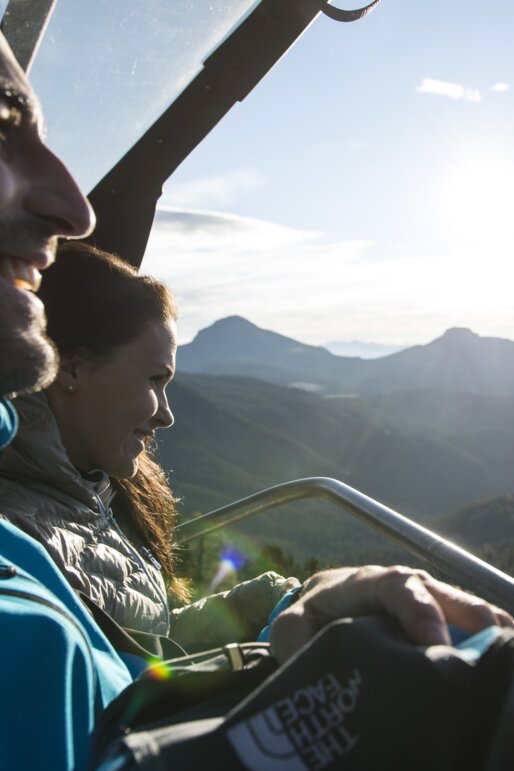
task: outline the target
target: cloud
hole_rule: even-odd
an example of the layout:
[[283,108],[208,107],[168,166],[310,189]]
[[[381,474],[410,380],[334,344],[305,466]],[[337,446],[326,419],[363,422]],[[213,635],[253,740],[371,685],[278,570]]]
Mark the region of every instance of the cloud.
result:
[[507,337],[514,337],[514,313],[511,288],[509,240],[502,253],[489,249],[485,271],[483,243],[474,252],[467,242],[460,252],[434,252],[412,244],[376,243],[370,240],[335,240],[324,233],[283,226],[267,221],[202,210],[160,210],[157,215],[142,269],[166,281],[177,295],[180,311],[179,342],[188,342],[201,329],[228,315],[241,315],[257,325],[312,344],[322,343],[330,339],[360,339],[372,341],[428,341],[449,326],[468,326],[484,334],[493,331]]
[[247,168],[235,170],[221,175],[213,175],[182,183],[171,183],[166,187],[164,200],[175,207],[200,208],[207,205],[214,200],[219,207],[230,206],[243,194],[264,188],[267,183],[262,173],[254,169]]
[[421,83],[416,89],[419,93],[436,95],[448,97],[456,101],[464,100],[473,103],[481,103],[481,95],[478,89],[467,88],[462,85],[454,83],[427,78],[424,78]]
[[197,330],[224,316],[238,314],[271,326],[280,318],[297,319],[299,339],[308,339],[309,320],[320,305],[328,312],[340,313],[338,309],[348,301],[346,281],[350,281],[357,292],[357,284],[364,286],[365,280],[351,277],[355,272],[365,272],[366,259],[362,259],[374,244],[370,241],[329,241],[322,233],[286,227],[262,220],[204,211],[165,210],[159,208],[143,265],[144,270],[166,281],[177,295],[182,315],[180,326],[181,340],[190,339]]
[[510,84],[502,82],[497,82],[499,83],[494,84],[491,89],[494,92],[508,92],[510,89]]
[[213,211],[160,206],[156,212],[155,227],[157,233],[167,231],[173,233],[175,239],[186,239],[179,245],[184,249],[192,248],[195,252],[198,247],[222,248],[239,252],[243,248],[250,246],[251,250],[272,248],[291,243],[303,242],[317,237],[316,232],[302,231],[255,218],[244,217]]

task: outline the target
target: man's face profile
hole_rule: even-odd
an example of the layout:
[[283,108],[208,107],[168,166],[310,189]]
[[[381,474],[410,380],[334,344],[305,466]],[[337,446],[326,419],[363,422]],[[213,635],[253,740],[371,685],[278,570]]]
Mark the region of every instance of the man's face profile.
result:
[[42,118],[36,98],[24,74],[17,64],[4,38],[0,34],[0,351],[0,395],[44,387],[54,379],[57,363],[54,348],[45,335],[46,324],[42,305],[33,293],[39,286],[40,272],[53,262],[58,237],[80,237],[91,231],[94,219],[90,207],[62,162],[46,147],[41,138]]

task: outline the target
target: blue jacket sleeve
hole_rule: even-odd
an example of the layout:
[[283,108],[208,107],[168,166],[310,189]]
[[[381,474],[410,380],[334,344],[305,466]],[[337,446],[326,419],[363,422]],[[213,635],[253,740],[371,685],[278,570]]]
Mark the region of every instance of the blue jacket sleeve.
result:
[[0,767],[5,771],[49,769],[56,771],[83,771],[87,767],[89,744],[95,720],[106,705],[132,681],[128,671],[43,549],[32,539],[8,523],[0,520],[0,650],[3,709],[0,724]]

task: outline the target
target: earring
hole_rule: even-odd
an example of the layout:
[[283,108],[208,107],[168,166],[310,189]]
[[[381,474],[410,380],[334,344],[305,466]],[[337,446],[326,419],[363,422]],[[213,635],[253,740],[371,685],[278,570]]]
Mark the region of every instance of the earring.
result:
[[67,392],[71,393],[74,392],[75,392],[76,388],[77,387],[71,384],[66,387]]

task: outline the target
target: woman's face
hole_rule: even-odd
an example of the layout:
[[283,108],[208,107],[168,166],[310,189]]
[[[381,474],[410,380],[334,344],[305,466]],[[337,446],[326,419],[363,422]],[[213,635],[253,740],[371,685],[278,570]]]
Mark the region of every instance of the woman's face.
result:
[[149,322],[138,337],[118,349],[107,359],[96,363],[77,357],[63,363],[57,382],[47,390],[48,399],[57,421],[63,442],[72,463],[83,473],[99,468],[114,478],[130,478],[137,472],[138,457],[157,428],[171,427],[174,419],[168,405],[165,388],[175,372],[176,330],[175,322]]

